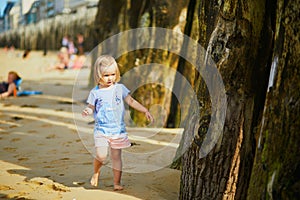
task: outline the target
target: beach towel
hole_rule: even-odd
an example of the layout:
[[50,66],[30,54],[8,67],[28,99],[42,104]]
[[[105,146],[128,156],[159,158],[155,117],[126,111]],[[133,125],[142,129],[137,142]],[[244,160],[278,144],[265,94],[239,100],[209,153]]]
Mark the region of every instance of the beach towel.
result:
[[21,90],[23,91],[18,91],[17,94],[17,96],[25,96],[34,95],[38,95],[42,94],[42,91],[28,90]]
[[22,82],[22,79],[20,78],[14,81],[14,82],[16,86],[14,93],[15,98],[17,96],[22,96],[37,95],[42,94],[42,91],[28,90],[21,90],[21,87],[20,86]]

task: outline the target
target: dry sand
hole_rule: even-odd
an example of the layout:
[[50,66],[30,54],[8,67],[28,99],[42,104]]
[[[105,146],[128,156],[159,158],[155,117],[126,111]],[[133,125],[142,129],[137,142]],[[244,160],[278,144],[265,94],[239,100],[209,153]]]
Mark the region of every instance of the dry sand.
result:
[[[7,73],[11,70],[17,71],[23,77],[22,90],[41,90],[43,94],[39,95],[11,98],[0,100],[0,146],[1,150],[0,157],[0,199],[41,199],[45,200],[62,199],[90,200],[95,199],[111,200],[116,199],[152,199],[158,200],[163,199],[177,199],[180,179],[180,171],[160,166],[165,166],[164,160],[172,159],[178,138],[174,141],[174,137],[180,135],[181,130],[162,129],[164,130],[150,129],[129,128],[129,134],[135,145],[124,152],[124,171],[122,180],[125,190],[118,192],[113,192],[112,181],[112,171],[109,164],[102,169],[99,186],[95,188],[90,188],[89,179],[92,174],[92,148],[85,137],[91,137],[92,127],[88,123],[91,119],[81,119],[79,112],[72,112],[72,93],[75,78],[80,70],[52,71],[48,73],[45,69],[55,62],[56,52],[48,52],[47,56],[42,56],[42,52],[31,52],[28,58],[22,60],[22,51],[6,52],[0,48],[0,58],[1,62],[0,73],[0,81],[6,80]],[[83,79],[79,93],[87,94],[86,83]],[[154,150],[160,154],[162,159],[157,159],[157,155],[153,155]],[[163,148],[169,144],[173,151],[168,151]],[[89,69],[84,69],[79,73],[87,75]],[[83,105],[80,101],[76,104],[79,111]],[[151,139],[144,135],[145,133],[151,135]],[[142,154],[142,158],[134,156]],[[84,94],[81,99],[84,100]]]

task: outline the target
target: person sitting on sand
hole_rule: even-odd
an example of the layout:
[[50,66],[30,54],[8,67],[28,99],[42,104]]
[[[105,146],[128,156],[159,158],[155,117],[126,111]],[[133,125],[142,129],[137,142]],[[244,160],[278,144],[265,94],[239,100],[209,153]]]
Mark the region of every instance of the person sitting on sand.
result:
[[2,82],[0,85],[0,91],[1,99],[5,98],[9,96],[14,95],[14,91],[16,91],[17,87],[15,80],[16,81],[20,79],[20,77],[16,72],[12,71],[11,70],[8,74],[7,82]]
[[68,49],[65,47],[61,47],[57,55],[58,61],[58,63],[57,63],[53,66],[48,69],[50,70],[55,69],[60,70],[64,70],[69,68],[70,60],[69,54],[68,53]]
[[80,68],[84,67],[84,65],[86,61],[86,56],[84,55],[72,55],[71,57],[70,68],[75,69],[82,69]]
[[59,52],[57,56],[58,60],[58,64],[57,62],[54,66],[52,66],[47,69],[48,71],[56,69],[57,70],[75,69],[79,69],[83,67],[85,63],[86,59],[86,56],[84,55],[79,55],[81,56],[74,55],[74,54],[70,56],[68,53],[68,49],[66,47],[62,47]]

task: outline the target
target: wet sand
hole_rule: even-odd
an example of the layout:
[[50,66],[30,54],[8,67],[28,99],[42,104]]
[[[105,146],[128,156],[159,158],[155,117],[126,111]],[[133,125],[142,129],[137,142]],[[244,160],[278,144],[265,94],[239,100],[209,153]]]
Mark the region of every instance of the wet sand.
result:
[[[48,72],[46,68],[55,63],[56,52],[50,52],[44,57],[40,51],[30,52],[29,57],[23,60],[21,51],[7,52],[0,48],[0,58],[1,62],[0,73],[0,80],[5,81],[8,71],[15,70],[23,77],[22,90],[40,90],[44,94],[31,96],[11,97],[0,101],[0,146],[1,150],[0,157],[0,199],[70,199],[83,200],[102,199],[107,200],[120,199],[124,200],[128,199],[163,199],[177,199],[179,188],[180,171],[162,167],[162,161],[158,159],[151,160],[151,152],[159,150],[165,146],[172,143],[175,135],[180,135],[180,130],[163,129],[159,131],[152,129],[127,128],[134,145],[123,153],[124,157],[124,171],[122,180],[125,190],[114,193],[112,185],[112,170],[109,162],[102,170],[98,188],[92,188],[89,183],[93,170],[92,164],[93,158],[92,149],[84,138],[90,135],[91,126],[88,122],[92,119],[81,119],[80,113],[72,110],[72,96],[74,81],[80,70],[52,71]],[[164,160],[172,158],[174,152],[160,151],[161,156]],[[143,162],[135,158],[135,153],[144,153]],[[81,93],[86,94],[88,91],[83,83],[81,87]],[[78,109],[85,105],[79,100],[76,104]],[[144,137],[140,135],[146,133],[152,135],[152,138]],[[79,73],[88,73],[88,68]],[[171,148],[176,148],[177,139],[175,143]],[[81,129],[87,130],[81,133]],[[147,164],[153,164],[150,168]]]

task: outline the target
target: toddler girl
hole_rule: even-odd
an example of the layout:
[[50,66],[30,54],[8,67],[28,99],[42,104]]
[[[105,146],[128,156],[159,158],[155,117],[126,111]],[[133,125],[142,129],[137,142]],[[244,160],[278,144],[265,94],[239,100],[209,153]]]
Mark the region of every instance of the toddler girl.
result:
[[113,57],[108,55],[102,55],[96,61],[94,67],[94,78],[97,84],[97,86],[91,90],[87,100],[88,106],[83,110],[82,115],[86,116],[90,114],[94,114],[95,121],[94,132],[94,139],[96,151],[96,157],[94,160],[94,173],[90,182],[92,186],[97,186],[101,167],[106,159],[108,151],[108,147],[110,147],[114,179],[114,190],[122,190],[121,182],[122,168],[121,150],[124,148],[130,147],[131,145],[128,139],[124,121],[124,117],[125,109],[123,101],[124,101],[131,107],[141,112],[145,113],[146,118],[152,122],[153,122],[153,118],[149,111],[141,104],[131,97],[130,92],[123,84],[118,84],[120,78],[120,74],[117,63]]

